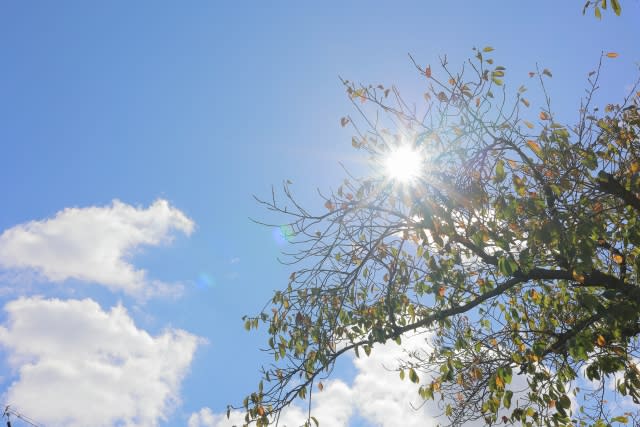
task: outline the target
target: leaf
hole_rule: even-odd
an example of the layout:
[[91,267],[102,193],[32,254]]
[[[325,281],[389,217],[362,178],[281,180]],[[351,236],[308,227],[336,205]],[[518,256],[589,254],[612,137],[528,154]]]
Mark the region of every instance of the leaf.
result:
[[265,410],[263,406],[258,406],[257,410],[257,414],[261,417],[263,417],[265,414]]
[[413,368],[412,367],[409,371],[409,377],[410,381],[414,383],[418,383],[419,381],[419,377]]
[[496,376],[495,381],[496,387],[499,389],[504,389],[505,384],[503,379],[499,376]]
[[427,78],[431,78],[432,77],[432,73],[430,65],[425,68],[425,75]]
[[324,386],[322,382],[319,382],[318,384],[318,388],[321,392],[322,390],[323,392]]
[[494,48],[490,46],[487,46],[483,48],[483,52],[490,52],[494,50]]
[[606,341],[604,337],[602,335],[598,335],[597,340],[596,338],[596,343],[599,347],[603,347],[606,345]]
[[579,273],[574,270],[573,272],[572,270],[572,276],[574,280],[580,283],[584,283],[586,278],[585,278],[584,274]]
[[616,416],[611,419],[612,422],[617,422],[626,424],[627,422],[628,424],[628,417],[626,416]]
[[444,286],[440,286],[438,290],[438,294],[440,297],[444,297],[446,293],[446,288]]
[[624,258],[622,255],[618,254],[614,254],[612,257],[614,261],[615,262],[620,265],[623,264],[624,260]]
[[342,117],[340,121],[341,126],[344,127],[348,124],[350,120],[346,117]]
[[509,409],[511,405],[511,401],[513,396],[513,392],[510,390],[506,390],[505,393],[503,400],[503,404],[505,408]]
[[550,118],[549,114],[543,111],[541,111],[539,115],[540,119],[543,120],[549,120]]
[[521,102],[527,107],[529,107],[530,106],[530,102],[526,99],[525,98],[521,98]]
[[534,127],[533,123],[530,122],[525,120],[524,123],[529,129],[533,129]]
[[527,140],[527,142],[526,142],[529,148],[539,157],[541,157],[542,150],[541,149],[541,148],[535,141],[531,140]]
[[333,211],[335,209],[335,205],[329,200],[327,200],[324,205],[329,211]]
[[614,11],[617,16],[620,16],[621,12],[621,7],[619,1],[620,0],[611,0],[611,4]]
[[545,68],[542,73],[542,74],[547,76],[551,78],[552,76],[552,74],[550,70]]
[[607,54],[606,52],[606,57],[611,58],[616,58],[620,55],[618,53],[614,52],[608,52]]
[[504,180],[505,176],[504,163],[502,159],[499,159],[496,164],[496,171],[495,180],[496,182],[500,182]]

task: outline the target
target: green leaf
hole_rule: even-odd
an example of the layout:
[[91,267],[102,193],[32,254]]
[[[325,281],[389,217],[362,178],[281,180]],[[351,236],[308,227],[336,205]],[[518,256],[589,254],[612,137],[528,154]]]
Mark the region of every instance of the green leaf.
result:
[[620,16],[621,12],[621,7],[619,1],[620,0],[611,0],[611,4],[614,11],[617,16]]
[[503,399],[503,404],[506,409],[509,409],[511,405],[511,401],[513,396],[513,392],[510,390],[506,390]]
[[505,175],[504,165],[504,161],[501,159],[496,162],[496,170],[495,181],[497,182],[501,182],[505,179],[506,173]]
[[410,381],[414,383],[418,383],[419,381],[419,377],[416,372],[412,367],[409,371],[409,377]]

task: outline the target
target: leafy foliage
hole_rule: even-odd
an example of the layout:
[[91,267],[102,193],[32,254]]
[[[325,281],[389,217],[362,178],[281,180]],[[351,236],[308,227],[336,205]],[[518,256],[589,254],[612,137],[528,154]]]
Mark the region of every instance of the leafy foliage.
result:
[[[376,351],[377,344],[424,332],[424,351],[408,353],[398,372],[401,379],[419,384],[421,398],[436,400],[453,426],[479,419],[489,424],[558,425],[606,425],[631,421],[633,414],[611,412],[604,399],[611,392],[640,403],[640,371],[637,364],[640,326],[640,117],[636,89],[619,105],[607,105],[603,112],[592,105],[601,67],[589,74],[587,95],[581,104],[576,125],[562,124],[552,109],[544,82],[553,75],[547,68],[529,73],[544,101],[535,109],[521,86],[511,98],[504,86],[506,67],[494,65],[491,46],[478,50],[459,73],[453,73],[444,57],[439,77],[431,67],[416,67],[429,86],[421,107],[405,102],[395,87],[361,86],[345,80],[346,90],[361,118],[343,117],[341,124],[355,129],[352,145],[370,159],[373,173],[363,178],[350,178],[325,200],[322,213],[313,214],[297,202],[286,184],[283,203],[275,199],[262,203],[287,218],[296,235],[291,260],[297,267],[285,289],[277,292],[262,314],[244,319],[247,330],[265,324],[269,332],[268,349],[275,362],[265,368],[258,389],[244,400],[247,421],[266,426],[281,410],[296,399],[311,399],[312,391],[320,392],[337,359],[351,352],[363,358]],[[389,152],[406,145],[423,159],[422,173],[415,181],[400,183],[384,175],[382,165]]]
[[[598,19],[602,19],[602,11],[607,9],[608,5],[606,0],[587,0],[583,7],[583,16],[587,10],[592,9],[595,17]],[[622,10],[619,0],[610,0],[610,4],[611,8],[616,15],[620,17]]]

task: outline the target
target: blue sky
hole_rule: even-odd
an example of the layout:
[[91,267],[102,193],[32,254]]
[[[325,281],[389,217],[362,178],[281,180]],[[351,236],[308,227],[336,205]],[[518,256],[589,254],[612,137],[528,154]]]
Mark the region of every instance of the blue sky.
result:
[[[602,21],[581,14],[582,2],[422,2],[188,2],[5,2],[0,5],[0,193],[0,290],[0,390],[5,404],[12,404],[45,425],[170,425],[217,426],[202,408],[215,415],[239,400],[257,384],[264,336],[245,333],[240,316],[258,312],[274,290],[284,286],[291,270],[275,260],[283,248],[270,229],[252,223],[249,218],[275,220],[251,196],[270,196],[271,186],[290,178],[301,201],[310,207],[323,208],[315,188],[330,189],[345,177],[339,162],[356,171],[366,171],[365,160],[350,144],[351,130],[340,127],[340,118],[353,112],[338,77],[369,83],[396,84],[402,92],[419,100],[425,85],[409,61],[408,52],[422,65],[438,63],[438,56],[447,54],[451,64],[461,64],[475,46],[495,46],[495,60],[508,68],[507,87],[518,88],[537,63],[554,71],[549,88],[555,106],[567,120],[574,120],[587,75],[603,52],[615,51],[621,56],[605,62],[601,98],[618,103],[637,75],[640,58],[640,1],[624,0],[622,17],[606,13]],[[99,381],[80,385],[79,390],[132,388],[125,401],[103,396],[102,411],[88,414],[82,393],[61,403],[35,390],[42,378],[58,378],[50,384],[72,385],[76,382],[54,370],[68,362],[56,346],[54,338],[90,357],[111,352],[123,360],[103,362],[122,377],[109,388]],[[140,368],[120,369],[132,351],[144,366],[157,366],[139,377],[168,390],[148,400],[132,378]],[[338,371],[348,389],[365,367],[347,362]],[[356,410],[346,425],[394,425]],[[82,340],[121,331],[122,342],[107,346]],[[72,415],[61,415],[38,399],[54,402]],[[22,325],[36,313],[32,328]],[[61,322],[66,312],[75,324]],[[40,243],[24,243],[37,234]]]

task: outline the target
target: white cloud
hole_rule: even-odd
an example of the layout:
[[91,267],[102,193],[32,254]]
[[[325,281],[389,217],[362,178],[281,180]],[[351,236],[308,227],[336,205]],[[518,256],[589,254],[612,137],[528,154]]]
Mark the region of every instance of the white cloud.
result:
[[[321,426],[346,427],[355,413],[375,426],[385,427],[406,426],[435,426],[438,422],[435,417],[438,412],[433,403],[417,408],[422,402],[417,393],[418,386],[407,380],[401,382],[395,369],[399,360],[407,357],[405,350],[411,351],[425,348],[424,334],[405,338],[400,346],[392,342],[376,346],[369,357],[354,358],[353,362],[357,372],[351,387],[340,380],[331,380],[326,383],[322,393],[314,389],[312,414],[319,420]],[[244,422],[244,414],[238,411],[232,411],[230,419],[226,419],[226,414],[215,414],[208,408],[203,408],[199,412],[193,413],[189,419],[188,427],[222,427],[241,426]],[[306,418],[307,408],[294,404],[283,411],[279,425],[291,427],[301,425]]]
[[401,425],[406,427],[436,425],[435,415],[437,410],[431,401],[419,409],[415,409],[424,403],[418,395],[418,385],[412,383],[408,380],[401,381],[396,370],[400,359],[407,359],[406,351],[424,351],[429,348],[425,340],[426,334],[404,338],[400,346],[393,342],[387,343],[383,346],[375,346],[370,357],[362,357],[353,360],[358,373],[354,380],[353,386],[354,402],[360,415],[374,425],[385,427],[392,427]]
[[182,330],[170,329],[155,337],[137,327],[121,304],[105,312],[91,299],[62,301],[57,299],[22,298],[6,304],[7,322],[0,329],[0,346],[4,347],[8,355],[8,362],[17,378],[3,395],[4,400],[31,418],[52,427],[155,426],[159,420],[165,420],[179,401],[180,384],[190,365],[200,339]]
[[128,260],[139,246],[154,246],[170,242],[174,231],[180,231],[188,235],[193,231],[194,223],[184,213],[173,207],[165,200],[158,200],[145,209],[136,207],[114,200],[109,207],[66,208],[50,219],[21,224],[6,230],[0,235],[0,267],[8,271],[35,272],[44,279],[53,282],[61,282],[70,279],[101,284],[113,291],[123,291],[129,294],[144,297],[160,293],[174,293],[180,290],[178,285],[172,285],[149,279],[145,270],[135,268]]
[[[326,386],[322,392],[314,391],[312,415],[320,421],[321,426],[329,426],[334,427],[347,426],[354,410],[353,405],[353,392],[348,385],[339,380],[331,380]],[[210,408],[205,407],[190,416],[187,427],[221,427],[242,426],[245,422],[243,413],[239,411],[232,411],[229,418],[224,414],[214,414]],[[282,427],[297,427],[305,422],[308,412],[308,408],[294,404],[285,409],[281,414],[278,425]]]

